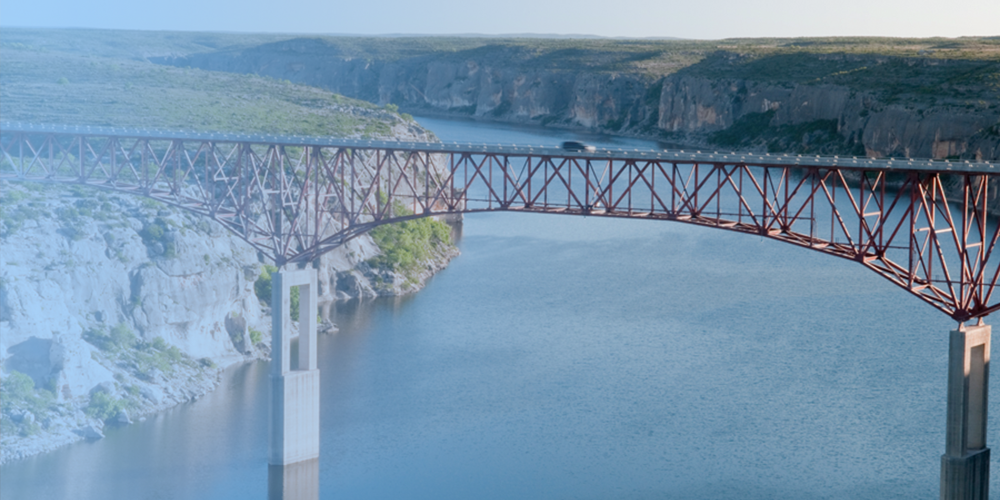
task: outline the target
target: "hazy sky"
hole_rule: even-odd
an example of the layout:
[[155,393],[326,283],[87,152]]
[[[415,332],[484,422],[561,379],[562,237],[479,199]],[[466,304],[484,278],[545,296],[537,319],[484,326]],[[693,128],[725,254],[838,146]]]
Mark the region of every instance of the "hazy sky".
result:
[[4,0],[0,14],[1,26],[73,27],[172,30],[362,34],[458,34],[469,33],[496,34],[542,33],[637,37],[673,37],[707,39],[735,37],[849,36],[858,35],[907,37],[1000,35],[1000,0],[829,0],[825,2],[802,0],[580,0],[574,2],[549,0],[498,0],[487,2],[471,0],[168,0]]

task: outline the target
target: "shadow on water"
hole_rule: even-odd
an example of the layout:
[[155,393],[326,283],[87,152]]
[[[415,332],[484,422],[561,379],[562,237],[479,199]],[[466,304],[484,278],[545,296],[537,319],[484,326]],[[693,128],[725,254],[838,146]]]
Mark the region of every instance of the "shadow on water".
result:
[[319,459],[314,459],[298,463],[284,466],[276,466],[272,465],[268,467],[268,500],[319,500]]
[[879,500],[935,498],[943,442],[946,333],[953,323],[854,263],[761,238],[679,224],[516,214],[474,214],[458,234],[464,252],[421,293],[403,297],[322,305],[321,314],[339,325],[340,333],[318,338],[321,378],[321,461],[276,469],[267,467],[268,364],[255,362],[225,371],[219,391],[128,427],[110,430],[102,441],[78,444],[1,467],[0,499],[262,499],[277,491],[283,498],[530,499],[567,498],[765,500],[840,498]]

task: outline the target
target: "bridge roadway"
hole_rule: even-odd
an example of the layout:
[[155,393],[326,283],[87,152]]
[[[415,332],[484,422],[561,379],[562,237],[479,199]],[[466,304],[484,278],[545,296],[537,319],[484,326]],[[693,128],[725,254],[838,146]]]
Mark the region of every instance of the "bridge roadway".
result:
[[866,158],[624,149],[575,152],[541,146],[429,143],[243,134],[209,133],[84,126],[40,125],[0,122],[0,179],[78,183],[147,196],[215,219],[279,264],[307,262],[378,225],[425,216],[500,210],[675,221],[764,236],[858,262],[961,322],[1000,310],[1000,302],[992,298],[1000,275],[999,228],[986,220],[1000,172],[992,162]]
[[[981,318],[1000,309],[1000,302],[992,298],[1000,273],[999,228],[987,209],[1000,172],[995,162],[868,158],[626,149],[573,152],[542,146],[430,143],[29,124],[0,122],[0,179],[77,183],[148,196],[215,219],[282,265],[308,261],[377,225],[431,215],[497,210],[640,218],[683,222],[765,236],[857,262],[961,322],[950,334],[946,450],[941,459],[941,500],[988,500],[990,450],[986,445],[988,375],[991,329]],[[272,408],[269,463],[280,491],[290,464],[317,463],[319,427],[319,380],[315,354],[316,270],[285,268],[274,276],[272,291]],[[299,370],[289,369],[289,301],[291,287],[299,287],[305,303],[300,314]],[[965,321],[978,318],[978,325],[966,326]],[[404,201],[409,211],[396,209]]]
[[815,166],[884,171],[914,170],[932,172],[1000,172],[997,162],[961,160],[956,161],[906,158],[870,158],[742,152],[708,152],[683,150],[599,149],[593,152],[571,152],[555,147],[509,144],[490,144],[388,141],[289,135],[227,133],[91,126],[45,125],[16,122],[0,122],[0,132],[29,132],[122,137],[120,138],[236,142],[298,146],[339,147],[413,151],[433,153],[505,154],[521,156],[568,156],[606,160],[656,160],[668,162],[709,163],[746,163],[758,166]]

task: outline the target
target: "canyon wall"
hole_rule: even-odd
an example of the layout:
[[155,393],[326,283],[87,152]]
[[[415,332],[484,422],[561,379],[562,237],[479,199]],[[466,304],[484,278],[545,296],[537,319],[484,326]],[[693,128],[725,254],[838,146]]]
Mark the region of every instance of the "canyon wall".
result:
[[[703,61],[663,75],[625,66],[614,69],[565,64],[553,57],[540,56],[523,47],[495,44],[466,50],[425,53],[409,57],[350,57],[334,43],[306,37],[239,50],[213,52],[178,58],[162,58],[155,62],[214,70],[257,74],[312,85],[381,104],[394,103],[409,111],[514,123],[528,123],[651,138],[678,145],[827,154],[847,154],[889,157],[1000,159],[1000,94],[991,87],[945,85],[937,96],[927,99],[937,81],[917,82],[911,73],[900,72],[900,91],[875,76],[852,85],[851,79],[825,79],[842,83],[813,82],[808,78],[782,78],[781,68],[762,76],[758,70],[764,63],[743,64],[735,54],[712,54]],[[879,66],[886,74],[899,65],[916,74],[929,67],[937,75],[954,66],[954,73],[962,73],[968,65],[989,70],[991,63],[879,56],[833,56],[818,56],[806,62],[773,58],[772,65],[828,64],[833,70],[846,65]],[[790,66],[789,75],[802,73]]]
[[[76,440],[102,438],[105,425],[125,425],[134,418],[198,398],[215,388],[220,370],[237,362],[269,357],[271,320],[267,303],[260,300],[254,285],[265,267],[256,250],[233,233],[208,218],[146,198],[86,186],[0,181],[0,363],[3,369],[0,463],[45,451]],[[406,294],[417,290],[459,252],[446,241],[429,249],[427,259],[411,270],[382,269],[368,261],[385,251],[366,233],[321,256],[317,263],[319,300],[328,301]],[[390,136],[402,140],[432,140],[426,131],[396,116]],[[336,326],[325,320],[319,330],[332,331]]]

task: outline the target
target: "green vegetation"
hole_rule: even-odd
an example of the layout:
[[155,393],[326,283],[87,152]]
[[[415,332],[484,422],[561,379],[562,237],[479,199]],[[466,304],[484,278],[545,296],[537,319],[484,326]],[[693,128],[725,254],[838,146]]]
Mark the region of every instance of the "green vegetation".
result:
[[91,215],[90,211],[86,209],[83,213],[75,207],[70,206],[66,207],[60,207],[56,209],[56,214],[62,223],[59,231],[65,236],[74,241],[84,239],[88,234],[84,225],[83,218]]
[[46,389],[36,389],[34,382],[28,375],[12,369],[10,373],[0,385],[1,390],[2,406],[6,408],[18,407],[26,409],[35,414],[40,414],[51,406],[55,400],[55,394]]
[[[1000,39],[993,37],[965,37],[958,39],[909,39],[866,37],[840,37],[779,39],[769,38],[713,40],[647,40],[518,38],[426,37],[366,38],[360,37],[325,37],[321,38],[299,38],[294,42],[297,53],[384,62],[431,56],[446,61],[483,60],[494,66],[517,66],[521,68],[566,71],[628,72],[658,77],[696,66],[699,74],[725,79],[739,73],[739,78],[807,82],[829,77],[850,80],[853,72],[864,73],[866,64],[855,64],[860,60],[875,64],[890,63],[885,69],[895,68],[892,61],[898,58],[911,65],[913,61],[931,61],[935,64],[959,60],[997,63],[1000,59]],[[260,54],[285,50],[280,43],[260,45],[246,51],[247,43],[234,38],[231,43],[240,43],[240,48],[218,50],[216,54],[227,55],[241,51]],[[206,53],[210,50],[189,50],[187,54]],[[872,74],[861,74],[860,79],[872,78]]]
[[[450,229],[445,223],[429,218],[418,218],[397,223],[382,225],[371,230],[369,234],[383,253],[367,261],[372,267],[411,273],[431,257],[432,250],[441,245],[451,244]],[[394,208],[397,215],[409,215],[408,211],[398,206]]]
[[129,400],[117,398],[103,391],[97,391],[92,394],[88,405],[83,411],[92,418],[96,418],[102,421],[106,421],[111,418],[115,417],[122,410],[134,409],[134,405]]
[[[7,237],[17,233],[27,221],[54,218],[59,221],[58,232],[73,241],[81,240],[89,235],[87,226],[91,221],[99,223],[120,223],[124,216],[120,207],[106,194],[99,189],[80,186],[70,186],[30,182],[20,182],[3,188],[0,204],[0,219],[3,223],[0,237]],[[71,200],[73,205],[64,205],[53,209],[45,200],[49,198],[57,197]]]
[[0,204],[0,220],[3,224],[3,230],[0,236],[6,237],[16,233],[23,225],[25,221],[36,219],[44,215],[45,213],[40,202],[35,203],[21,204],[12,207],[7,203]]
[[138,339],[126,323],[120,323],[108,330],[103,327],[88,330],[82,335],[85,340],[105,352],[119,354],[132,349],[138,343]]
[[172,375],[180,364],[198,368],[199,364],[183,353],[175,346],[168,343],[161,337],[157,337],[148,343],[139,339],[125,323],[120,323],[109,330],[102,327],[91,329],[85,332],[83,336],[84,340],[99,348],[104,355],[111,361],[121,366],[130,368],[132,372],[141,377],[148,379],[153,378],[157,370],[164,375]]
[[169,259],[177,257],[176,244],[170,233],[170,229],[173,224],[160,217],[156,217],[152,222],[148,222],[139,233],[145,245],[149,247],[159,243],[163,249],[163,257]]
[[[227,130],[314,135],[384,135],[391,131],[387,121],[411,120],[393,104],[380,107],[320,90],[273,78],[214,72],[181,67],[211,58],[244,57],[305,57],[349,59],[376,65],[409,60],[422,65],[430,57],[443,62],[479,61],[497,67],[516,67],[526,71],[544,70],[559,83],[562,73],[582,71],[630,75],[645,85],[638,99],[654,112],[641,117],[624,109],[601,125],[605,129],[657,134],[655,109],[665,76],[674,74],[708,78],[723,82],[762,82],[789,87],[797,85],[835,85],[876,96],[875,108],[861,110],[862,117],[882,105],[898,103],[919,108],[948,106],[987,110],[1000,108],[1000,37],[978,37],[913,39],[857,37],[775,39],[677,40],[563,39],[440,37],[294,37],[282,35],[6,28],[0,48],[4,63],[0,68],[0,114],[7,120],[223,131]],[[736,138],[741,127],[755,127],[743,122],[715,135],[720,146],[753,144],[786,151],[845,153],[856,151],[859,145],[827,136],[828,123],[815,123]],[[562,109],[538,119],[545,125],[567,120]],[[505,116],[511,103],[504,100],[492,113]],[[473,113],[475,106],[450,109],[451,113]],[[800,144],[788,138],[808,135],[810,144]],[[383,99],[373,88],[361,97]]]
[[55,405],[55,394],[47,389],[36,389],[34,381],[26,374],[13,370],[3,380],[0,386],[0,406],[5,414],[3,418],[1,432],[5,434],[19,434],[23,436],[33,435],[41,429],[38,424],[33,418],[29,421],[22,421],[20,425],[14,423],[11,417],[17,412],[27,411],[33,415],[43,415]]
[[737,120],[729,128],[709,135],[709,141],[724,147],[743,148],[765,146],[770,153],[783,152],[805,154],[853,154],[862,157],[865,153],[862,145],[845,140],[838,132],[836,120],[817,120],[801,124],[772,126],[775,111],[771,110],[763,113],[750,113]]
[[[390,132],[388,122],[403,120],[397,114],[362,101],[353,100],[327,91],[269,78],[171,67],[145,61],[132,51],[156,46],[159,39],[164,45],[145,53],[178,53],[170,49],[181,47],[180,53],[191,53],[220,47],[227,35],[169,34],[178,40],[165,42],[163,33],[131,32],[107,32],[96,30],[26,30],[5,28],[0,54],[4,62],[0,69],[0,113],[4,120],[43,123],[212,131],[228,131],[325,136],[384,136]],[[240,39],[246,42],[274,41],[275,36],[248,36]],[[134,47],[127,47],[115,38],[119,35],[136,42]]]
[[263,340],[263,333],[253,328],[249,328],[249,334],[251,341],[252,345],[256,345]]
[[[277,272],[278,268],[272,265],[265,264],[260,275],[254,285],[255,293],[258,299],[269,305],[271,304],[271,298],[272,288],[271,284],[272,280],[271,274]],[[291,287],[290,296],[290,317],[294,320],[298,320],[300,296],[299,287]],[[259,340],[254,342],[255,345]]]
[[237,49],[287,39],[288,35],[211,33],[125,30],[75,29],[48,29],[4,27],[3,39],[0,43],[1,49],[16,49],[40,53],[61,52],[85,55],[95,54],[131,60],[142,60],[149,57],[205,52],[225,48]]
[[[745,46],[746,52],[719,51],[711,54],[697,64],[684,69],[682,73],[714,79],[736,79],[771,83],[813,85],[826,84],[842,86],[858,91],[871,92],[886,103],[898,102],[935,104],[942,99],[963,104],[970,100],[996,103],[1000,95],[1000,45],[984,39],[982,45],[967,43],[968,50],[960,53],[949,52],[958,58],[941,59],[941,54],[920,50],[913,53],[896,46],[885,47],[885,52],[870,52],[862,49],[864,45],[837,44],[800,46],[790,45],[768,49]],[[818,47],[841,50],[837,52],[820,52]]]
[[740,118],[730,127],[722,131],[714,133],[710,136],[710,140],[715,143],[726,146],[733,146],[742,145],[744,141],[750,138],[757,138],[766,132],[769,128],[775,113],[774,109],[763,113],[750,113]]

